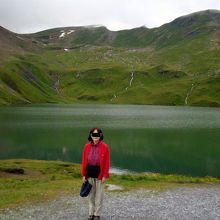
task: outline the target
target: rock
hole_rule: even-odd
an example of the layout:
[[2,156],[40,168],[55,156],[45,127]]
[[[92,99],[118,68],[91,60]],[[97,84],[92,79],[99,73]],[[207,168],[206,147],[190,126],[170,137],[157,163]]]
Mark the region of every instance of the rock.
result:
[[109,191],[122,190],[124,189],[122,186],[110,184],[106,184],[107,190]]

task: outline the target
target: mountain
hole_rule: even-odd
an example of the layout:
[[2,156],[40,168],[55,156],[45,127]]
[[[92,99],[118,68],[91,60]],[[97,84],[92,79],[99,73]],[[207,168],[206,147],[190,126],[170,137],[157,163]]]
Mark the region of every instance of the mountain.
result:
[[110,31],[105,27],[100,26],[74,27],[58,28],[40,32],[32,35],[27,35],[39,40],[47,44],[54,43],[61,46],[72,47],[87,45],[92,45],[101,46],[106,45],[116,47],[136,48],[140,48],[149,46],[153,45],[157,47],[161,47],[171,45],[176,43],[182,40],[187,40],[193,38],[197,36],[204,35],[213,32],[219,31],[219,24],[220,20],[219,11],[215,10],[209,10],[195,13],[175,19],[175,20],[158,28],[149,29],[143,26],[129,30],[115,31]]
[[169,23],[165,24],[160,27],[150,29],[143,26],[129,30],[111,31],[102,26],[61,27],[30,34],[17,34],[0,27],[0,103],[4,105],[23,103],[56,102],[67,103],[120,103],[143,104],[178,105],[209,106],[220,106],[220,97],[219,93],[220,85],[220,32],[220,10],[207,10],[180,17]]

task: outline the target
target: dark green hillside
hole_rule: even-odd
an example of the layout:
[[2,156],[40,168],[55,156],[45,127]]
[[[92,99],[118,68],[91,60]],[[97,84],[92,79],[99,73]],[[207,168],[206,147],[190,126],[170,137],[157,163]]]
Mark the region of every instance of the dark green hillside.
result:
[[0,96],[3,99],[8,102],[8,104],[24,103],[49,102],[55,102],[57,101],[55,97],[56,94],[53,87],[52,81],[44,70],[33,64],[25,61],[18,60],[10,63],[10,65],[6,65],[3,70],[1,70],[0,74],[1,78],[2,92]]
[[119,31],[117,34],[117,36],[112,44],[114,46],[118,47],[139,48],[149,46],[154,42],[156,35],[152,30],[145,27],[141,27],[139,28],[135,28],[135,29]]
[[220,84],[220,12],[215,10],[207,10],[178,18],[158,28],[149,29],[145,27],[141,27],[129,30],[117,31],[110,31],[104,27],[89,26],[85,27],[62,27],[31,34],[20,35],[9,31],[3,28],[0,29],[1,58],[0,65],[0,105],[7,105],[21,103],[36,103],[49,102],[72,103],[118,103],[145,104],[175,105],[220,106],[220,98],[219,94]]
[[166,24],[162,26],[158,29],[156,31],[159,37],[156,41],[157,46],[162,47],[171,45],[175,45],[177,42],[181,41],[185,41],[185,42],[196,39],[200,40],[202,38],[207,37],[205,36],[210,37],[210,34],[220,29],[219,22],[220,22],[220,18],[219,11],[209,10],[207,10],[207,11],[195,13],[175,19],[173,22]]

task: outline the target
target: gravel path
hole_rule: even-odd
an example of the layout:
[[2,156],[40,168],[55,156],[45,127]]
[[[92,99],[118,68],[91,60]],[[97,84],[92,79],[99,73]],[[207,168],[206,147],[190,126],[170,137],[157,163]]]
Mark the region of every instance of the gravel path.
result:
[[[189,220],[200,219],[209,220],[216,219],[220,220],[220,187],[214,186],[210,186],[208,187],[181,187],[160,192],[149,190],[140,189],[136,191],[126,192],[106,192],[105,197],[103,211],[102,220],[106,220],[110,219],[117,220],[147,220],[174,219],[181,220],[185,219]],[[87,199],[76,196],[65,196],[52,201],[26,207],[14,209],[8,209],[0,213],[0,219],[3,220],[81,220],[87,220],[88,204]]]

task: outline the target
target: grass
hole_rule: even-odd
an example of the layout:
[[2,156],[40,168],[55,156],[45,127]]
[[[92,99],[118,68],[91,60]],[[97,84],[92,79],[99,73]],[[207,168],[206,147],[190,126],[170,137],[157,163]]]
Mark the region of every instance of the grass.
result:
[[[53,198],[58,195],[69,194],[76,194],[78,191],[81,184],[80,177],[80,166],[78,165],[65,162],[46,161],[32,160],[2,160],[0,163],[0,186],[1,184],[0,191],[1,198],[0,203],[0,208],[13,207],[17,205],[26,204],[30,202],[38,202]],[[24,171],[24,175],[18,172],[19,169]]]
[[[206,11],[175,20],[158,28],[150,29],[143,27],[111,33],[105,27],[91,28],[78,27],[74,34],[59,40],[60,31],[72,29],[71,27],[52,29],[30,35],[18,35],[26,40],[26,46],[23,51],[17,50],[9,57],[5,50],[0,51],[1,56],[0,65],[0,105],[10,105],[24,103],[99,103],[132,104],[177,105],[185,105],[185,100],[193,82],[196,86],[188,98],[188,106],[203,106],[220,107],[219,87],[220,55],[218,33],[214,31],[215,26],[211,27],[209,23],[212,19],[212,12]],[[31,45],[29,37],[35,38],[38,42],[35,46]],[[14,35],[12,39],[15,47],[20,40]],[[128,86],[131,78],[131,72],[135,73],[132,86]],[[54,85],[59,81],[58,90]],[[6,30],[5,39],[9,38]],[[70,48],[67,53],[63,48]],[[115,93],[117,98],[113,99]],[[51,39],[51,35],[56,38]]]
[[[10,160],[0,160],[0,209],[4,209],[10,207],[14,207],[49,200],[61,195],[78,195],[80,187],[82,183],[80,170],[81,168],[79,164],[74,164],[69,162],[57,161],[28,160],[26,159],[12,159]],[[133,174],[126,174],[120,175],[112,174],[107,183],[123,186],[125,191],[141,188],[153,189],[157,191],[179,186],[197,186],[209,184],[220,184],[220,180],[212,177],[195,177],[176,175],[164,175],[157,173],[151,173],[147,174],[141,173],[137,173]]]

